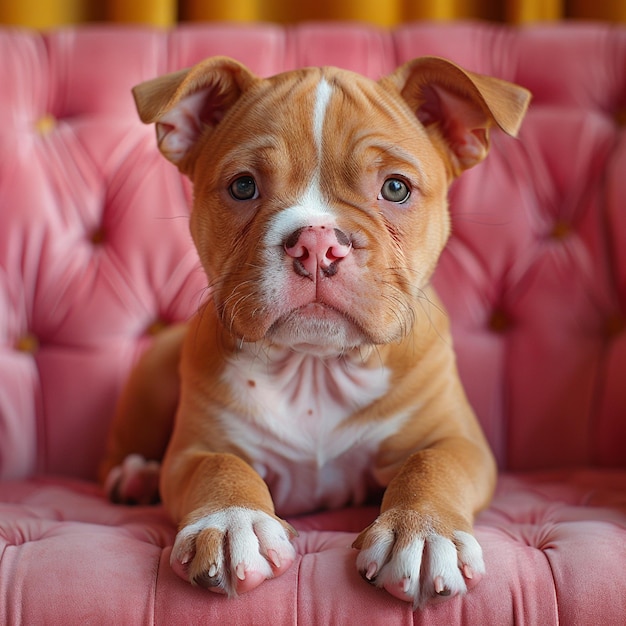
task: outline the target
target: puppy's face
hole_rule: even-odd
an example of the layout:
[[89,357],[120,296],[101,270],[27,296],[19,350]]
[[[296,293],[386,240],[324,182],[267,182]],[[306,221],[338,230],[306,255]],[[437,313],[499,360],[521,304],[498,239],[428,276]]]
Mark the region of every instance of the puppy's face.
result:
[[313,345],[338,351],[364,344],[383,344],[399,339],[411,329],[422,289],[428,281],[449,233],[446,199],[449,178],[445,160],[407,104],[375,82],[338,70],[315,70],[283,75],[261,82],[247,92],[219,124],[199,141],[192,174],[195,196],[191,230],[211,286],[215,304],[226,328],[238,338],[251,342],[264,338],[292,347]]
[[335,68],[297,70],[266,79],[258,78],[234,60],[216,56],[188,69],[138,85],[133,91],[142,121],[156,123],[159,148],[194,182],[195,198],[190,227],[224,328],[238,341],[268,341],[287,347],[338,353],[361,345],[384,344],[400,339],[412,330],[423,292],[450,232],[445,196],[451,179],[485,158],[489,147],[488,129],[493,125],[515,135],[530,99],[527,91],[510,83],[468,72],[445,60],[427,56],[410,62],[378,82]]

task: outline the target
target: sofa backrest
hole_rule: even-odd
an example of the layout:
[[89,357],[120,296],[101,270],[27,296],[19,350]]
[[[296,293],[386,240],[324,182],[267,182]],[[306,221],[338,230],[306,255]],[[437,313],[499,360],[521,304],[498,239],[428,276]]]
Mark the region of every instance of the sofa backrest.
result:
[[296,27],[207,25],[184,26],[172,31],[101,26],[46,33],[0,29],[0,431],[0,478],[20,477],[43,472],[93,478],[117,395],[132,362],[160,326],[189,317],[205,296],[205,282],[188,234],[189,185],[155,150],[154,131],[138,122],[129,90],[134,84],[218,53],[233,56],[263,76],[304,65],[339,65],[377,78],[410,58],[426,54],[445,56],[470,69],[524,84],[535,95],[519,141],[494,134],[489,159],[455,183],[450,194],[454,233],[435,279],[452,318],[460,370],[470,397],[503,469],[529,469],[570,465],[626,465],[626,139],[626,30],[600,25],[553,25],[517,30],[495,25],[473,24],[412,24],[389,32],[362,25],[305,24]]

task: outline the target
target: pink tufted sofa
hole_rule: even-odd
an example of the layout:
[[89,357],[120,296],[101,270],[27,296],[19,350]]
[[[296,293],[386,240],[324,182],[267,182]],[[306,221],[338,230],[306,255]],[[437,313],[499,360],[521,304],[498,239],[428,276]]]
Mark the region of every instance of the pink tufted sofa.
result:
[[[446,624],[613,625],[626,623],[626,132],[626,29],[580,24],[537,26],[518,30],[478,23],[434,25],[417,23],[388,32],[361,25],[304,24],[297,27],[211,25],[183,26],[171,31],[115,27],[72,28],[46,34],[0,29],[0,578],[0,624]],[[476,531],[485,551],[488,575],[471,594],[412,613],[411,607],[367,585],[355,571],[352,538],[377,514],[374,508],[322,512],[290,520],[301,533],[296,540],[299,558],[288,573],[233,601],[184,584],[167,565],[175,530],[160,508],[109,505],[94,480],[115,398],[134,359],[163,326],[188,317],[205,296],[205,282],[188,234],[189,185],[157,154],[152,130],[137,120],[129,90],[133,84],[215,54],[232,55],[263,75],[303,65],[335,64],[378,78],[409,58],[425,54],[447,56],[470,69],[519,82],[534,91],[533,103],[518,142],[495,135],[490,158],[455,184],[451,194],[454,233],[435,280],[451,315],[462,378],[503,470],[492,506],[478,517]]]

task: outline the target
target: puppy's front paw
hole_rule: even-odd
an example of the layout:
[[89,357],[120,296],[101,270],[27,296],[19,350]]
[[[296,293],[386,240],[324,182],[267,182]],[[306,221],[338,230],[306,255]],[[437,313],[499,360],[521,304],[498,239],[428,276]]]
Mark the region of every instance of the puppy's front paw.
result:
[[112,502],[120,504],[149,505],[159,503],[159,490],[160,464],[156,461],[149,461],[139,454],[131,454],[126,457],[121,465],[113,467],[108,473],[104,487],[106,493]]
[[434,529],[435,525],[427,521],[416,511],[390,510],[380,515],[374,523],[363,531],[354,543],[354,547],[362,549],[357,558],[357,567],[364,578],[369,582],[388,591],[393,596],[413,603],[414,607],[422,606],[434,598],[444,598],[462,594],[477,583],[485,572],[482,550],[475,538],[468,532],[456,530],[448,536]]
[[267,579],[281,575],[290,567],[296,556],[295,550],[290,540],[297,532],[284,521],[260,511],[237,507],[231,507],[202,517],[179,531],[172,552],[170,562],[175,572],[182,578],[190,582],[230,596],[250,591]]

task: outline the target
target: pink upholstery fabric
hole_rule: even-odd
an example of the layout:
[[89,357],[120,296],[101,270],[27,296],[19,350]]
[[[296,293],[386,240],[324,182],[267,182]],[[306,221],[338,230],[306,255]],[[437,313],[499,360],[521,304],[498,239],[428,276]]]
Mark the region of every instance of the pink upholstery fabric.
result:
[[[139,28],[71,28],[46,35],[0,28],[0,479],[0,624],[150,623],[301,624],[619,624],[626,619],[626,144],[626,29],[574,24],[515,29],[474,24],[413,24],[388,32],[360,25],[302,25],[297,27],[208,25],[187,26],[168,32]],[[297,564],[284,576],[232,602],[182,583],[167,565],[175,530],[160,508],[125,508],[108,504],[93,481],[113,405],[130,365],[158,326],[189,317],[204,295],[205,283],[188,235],[188,185],[156,152],[152,130],[138,123],[129,90],[137,82],[215,54],[233,55],[264,76],[301,65],[337,64],[376,78],[416,55],[433,54],[449,57],[469,68],[519,82],[534,91],[534,101],[518,142],[495,135],[488,162],[462,176],[451,193],[454,234],[435,279],[451,315],[462,377],[503,470],[494,504],[477,520],[477,535],[485,550],[488,575],[470,595],[418,611],[365,584],[355,572],[352,539],[376,515],[373,508],[321,513],[291,520],[299,530]]]

